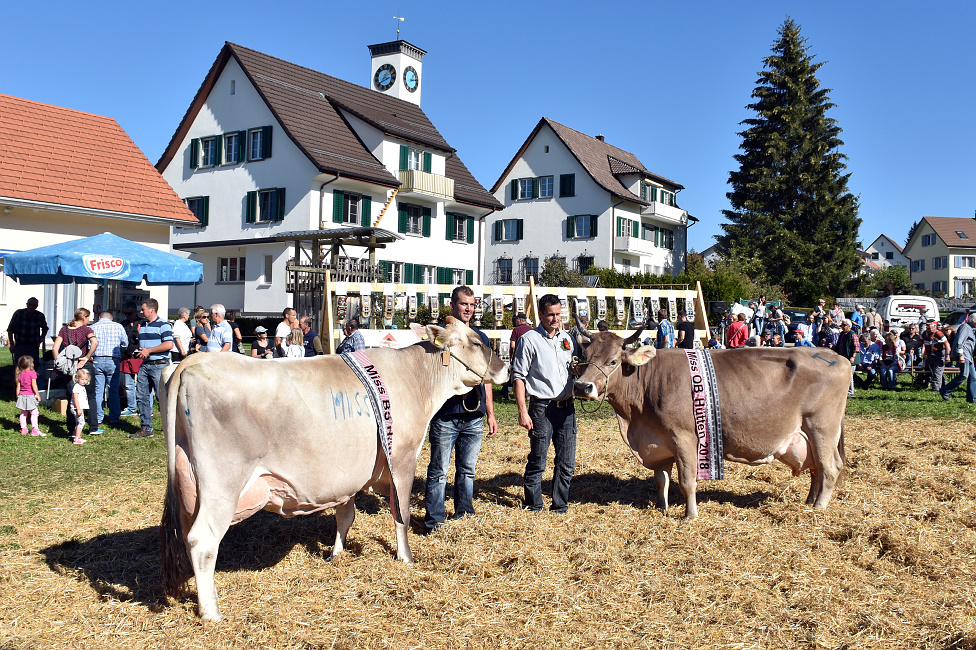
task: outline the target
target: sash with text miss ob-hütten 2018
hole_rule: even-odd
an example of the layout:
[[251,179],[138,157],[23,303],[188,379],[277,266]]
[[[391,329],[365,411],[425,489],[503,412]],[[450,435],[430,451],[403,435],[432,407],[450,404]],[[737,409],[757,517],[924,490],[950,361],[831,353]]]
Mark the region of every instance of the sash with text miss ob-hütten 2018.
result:
[[377,425],[377,434],[382,448],[386,456],[390,473],[390,508],[396,523],[403,523],[400,513],[398,496],[393,478],[392,449],[393,443],[393,419],[390,398],[383,379],[378,370],[364,351],[356,351],[349,353],[344,353],[339,355],[351,369],[363,385],[370,400]]
[[715,480],[724,479],[724,458],[720,403],[715,373],[710,354],[708,350],[685,349],[691,377],[691,393],[695,432],[697,439],[697,479],[702,480]]

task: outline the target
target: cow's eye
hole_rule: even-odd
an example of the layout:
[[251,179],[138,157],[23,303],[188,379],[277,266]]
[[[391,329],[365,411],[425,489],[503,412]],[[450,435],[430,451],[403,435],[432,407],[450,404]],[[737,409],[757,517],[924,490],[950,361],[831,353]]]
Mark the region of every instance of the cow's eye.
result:
[[617,361],[616,360],[612,360],[610,363],[610,365],[616,365],[617,363]]

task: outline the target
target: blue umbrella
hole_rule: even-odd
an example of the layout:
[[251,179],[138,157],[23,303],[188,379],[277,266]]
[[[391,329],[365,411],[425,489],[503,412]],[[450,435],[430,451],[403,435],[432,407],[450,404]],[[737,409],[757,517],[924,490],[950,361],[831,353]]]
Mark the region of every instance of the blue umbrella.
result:
[[150,285],[193,285],[203,281],[203,264],[136,243],[109,233],[98,235],[12,254],[4,255],[3,272],[23,284],[61,284],[65,283],[98,284],[108,281],[119,281],[135,284],[145,281]]

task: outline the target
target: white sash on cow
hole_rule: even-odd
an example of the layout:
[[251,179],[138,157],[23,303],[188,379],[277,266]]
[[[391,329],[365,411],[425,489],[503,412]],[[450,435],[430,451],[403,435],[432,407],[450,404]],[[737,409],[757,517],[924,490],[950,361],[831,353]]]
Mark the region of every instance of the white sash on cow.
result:
[[393,479],[392,451],[393,441],[393,419],[390,398],[383,379],[378,370],[364,351],[356,351],[349,353],[344,353],[339,355],[351,369],[364,386],[372,404],[372,410],[377,422],[377,434],[384,452],[387,458],[390,471],[390,505],[394,520],[398,523],[403,523],[399,510],[399,504]]
[[697,476],[698,480],[717,480],[724,479],[724,457],[720,402],[717,387],[716,377],[709,350],[685,349],[691,376],[693,414],[698,445],[697,464],[698,469]]

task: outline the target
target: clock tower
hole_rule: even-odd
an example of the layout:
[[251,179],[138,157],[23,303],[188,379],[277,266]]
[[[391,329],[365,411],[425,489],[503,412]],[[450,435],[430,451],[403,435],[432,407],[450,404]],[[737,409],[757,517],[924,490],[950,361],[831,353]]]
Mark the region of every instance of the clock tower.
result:
[[371,53],[371,68],[369,86],[375,91],[390,95],[420,105],[422,85],[422,61],[425,51],[403,40],[395,41],[368,46]]

